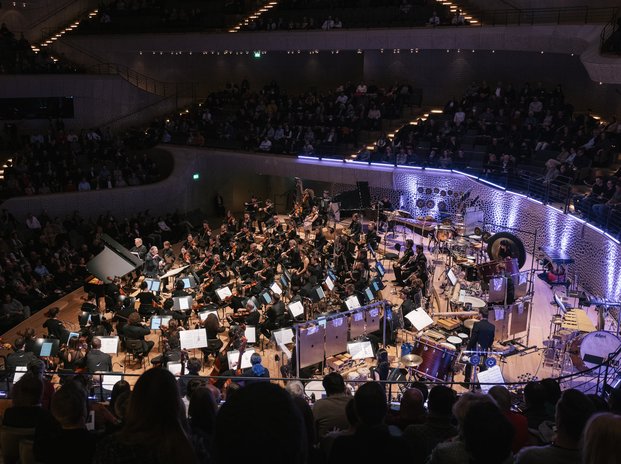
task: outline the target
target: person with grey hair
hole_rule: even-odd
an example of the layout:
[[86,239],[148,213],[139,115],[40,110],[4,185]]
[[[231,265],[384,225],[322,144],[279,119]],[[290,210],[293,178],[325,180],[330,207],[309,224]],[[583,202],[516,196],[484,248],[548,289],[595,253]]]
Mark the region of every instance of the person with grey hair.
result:
[[285,388],[288,393],[293,397],[305,398],[305,393],[304,386],[302,382],[298,380],[292,380],[287,383]]

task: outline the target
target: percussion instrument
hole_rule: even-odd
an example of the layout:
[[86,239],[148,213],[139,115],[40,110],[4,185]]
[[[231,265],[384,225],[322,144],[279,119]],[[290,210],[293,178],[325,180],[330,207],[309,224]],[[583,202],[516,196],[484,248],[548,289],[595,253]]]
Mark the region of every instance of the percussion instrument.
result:
[[570,356],[572,363],[577,370],[582,371],[596,367],[606,361],[609,355],[616,352],[621,346],[621,338],[611,332],[601,331],[586,333],[580,335],[571,342],[569,350]]
[[326,397],[327,395],[321,381],[314,380],[307,383],[304,388],[305,394],[309,399],[313,393],[316,399],[321,399]]
[[452,343],[446,342],[441,342],[440,345],[441,346],[449,350],[456,350],[457,348]]
[[487,303],[483,300],[479,298],[467,295],[463,298],[464,302],[463,300],[464,305],[469,304],[470,304],[473,310],[478,310],[486,307]]
[[435,232],[435,236],[436,240],[440,242],[444,242],[453,238],[453,229],[449,226],[439,226]]
[[447,337],[447,342],[456,347],[457,349],[460,348],[460,347],[463,342],[462,338],[458,336],[451,336]]
[[457,235],[461,236],[465,235],[465,231],[466,229],[465,224],[460,222],[461,223],[455,223],[454,226],[454,230]]
[[408,354],[404,356],[402,356],[401,361],[403,365],[403,366],[408,368],[411,367],[416,368],[422,364],[424,359],[420,356],[415,354]]
[[475,323],[480,322],[476,319],[468,319],[464,321],[463,324],[465,328],[471,331]]
[[466,341],[469,337],[469,335],[461,332],[457,334],[458,337],[462,339],[462,341]]
[[519,264],[518,270],[526,263],[526,254],[524,246],[521,240],[513,234],[506,232],[500,232],[491,236],[486,240],[487,244],[487,250],[488,254],[492,260],[497,260],[500,258],[499,253],[501,245],[504,242],[509,250],[510,250],[511,256],[517,259]]
[[415,340],[413,344],[413,353],[419,355],[423,362],[413,370],[425,377],[432,380],[446,381],[450,374],[457,354],[457,352],[452,345],[437,343],[427,338],[422,337]]

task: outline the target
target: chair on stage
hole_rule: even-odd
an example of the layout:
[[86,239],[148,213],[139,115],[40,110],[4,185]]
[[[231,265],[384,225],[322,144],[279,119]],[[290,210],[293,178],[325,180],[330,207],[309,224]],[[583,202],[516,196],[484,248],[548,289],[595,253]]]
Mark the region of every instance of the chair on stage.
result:
[[146,367],[148,360],[148,355],[144,354],[144,350],[143,341],[138,339],[125,339],[125,355],[124,364],[125,368],[128,364],[128,361],[140,361],[140,367]]
[[400,257],[400,253],[402,246],[400,243],[395,243],[394,248],[397,252],[398,253],[387,252],[389,253],[384,253],[382,261],[391,260],[397,261]]

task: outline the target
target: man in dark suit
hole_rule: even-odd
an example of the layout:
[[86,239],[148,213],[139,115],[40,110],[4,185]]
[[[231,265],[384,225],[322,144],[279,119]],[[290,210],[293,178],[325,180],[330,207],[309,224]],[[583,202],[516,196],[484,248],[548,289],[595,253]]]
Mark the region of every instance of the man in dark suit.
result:
[[137,313],[132,313],[129,317],[128,324],[123,329],[123,333],[127,340],[140,340],[142,345],[142,350],[137,354],[148,355],[154,346],[154,342],[150,340],[145,340],[145,336],[150,334],[150,329],[142,325],[140,321],[140,315]]
[[6,366],[11,380],[12,380],[17,367],[27,367],[31,361],[36,361],[37,359],[34,353],[25,350],[25,339],[22,337],[17,337],[14,342],[14,352],[8,355],[6,361]]
[[[489,312],[487,308],[482,308],[479,312],[482,319],[474,324],[469,342],[467,346],[467,351],[476,351],[485,352],[491,349],[495,335],[495,326],[488,321],[488,314]],[[472,370],[472,366],[469,362],[465,370],[465,382],[470,382],[470,379]],[[480,370],[485,370],[486,368],[484,362],[486,356],[481,356]]]
[[112,361],[110,355],[101,351],[101,341],[98,337],[94,337],[91,344],[92,348],[86,356],[86,364],[87,368],[90,373],[105,371],[107,372],[112,371]]
[[280,295],[274,293],[274,303],[265,311],[266,320],[261,326],[261,331],[265,337],[269,339],[273,330],[283,327],[286,309],[284,304],[281,300]]

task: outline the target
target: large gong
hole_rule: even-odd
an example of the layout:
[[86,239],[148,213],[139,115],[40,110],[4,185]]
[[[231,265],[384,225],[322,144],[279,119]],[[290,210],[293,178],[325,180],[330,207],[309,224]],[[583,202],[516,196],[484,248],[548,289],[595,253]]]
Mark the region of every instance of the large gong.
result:
[[523,267],[526,261],[526,254],[524,246],[521,240],[514,235],[508,232],[501,232],[493,235],[487,240],[487,252],[491,260],[500,260],[499,251],[501,242],[506,241],[512,256],[513,257],[518,259],[519,268]]

